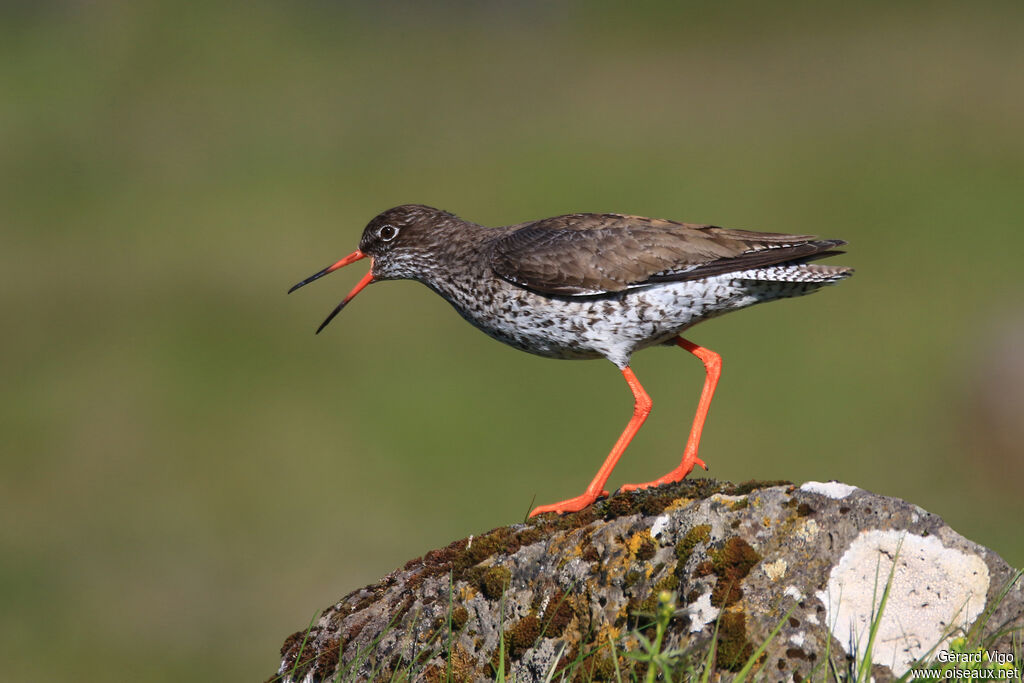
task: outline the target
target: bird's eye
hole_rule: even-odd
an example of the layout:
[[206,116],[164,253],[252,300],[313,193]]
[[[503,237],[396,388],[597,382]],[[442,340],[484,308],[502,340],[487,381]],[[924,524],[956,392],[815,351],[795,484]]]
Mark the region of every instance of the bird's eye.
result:
[[384,241],[391,241],[398,235],[398,229],[391,225],[383,225],[378,231],[378,237]]

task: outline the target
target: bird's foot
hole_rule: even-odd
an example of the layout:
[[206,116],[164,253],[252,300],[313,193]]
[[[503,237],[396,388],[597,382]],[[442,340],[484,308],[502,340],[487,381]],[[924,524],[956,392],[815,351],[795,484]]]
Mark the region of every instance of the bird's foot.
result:
[[657,479],[649,482],[638,484],[626,484],[620,487],[617,492],[626,492],[643,489],[650,488],[682,481],[692,470],[697,465],[707,470],[707,465],[696,455],[685,456],[681,464],[677,468]]
[[599,493],[591,493],[588,491],[581,495],[573,498],[556,503],[538,506],[530,512],[529,517],[531,518],[544,513],[553,512],[561,514],[580,511],[592,504],[599,498],[606,498],[610,495],[608,491],[602,491]]

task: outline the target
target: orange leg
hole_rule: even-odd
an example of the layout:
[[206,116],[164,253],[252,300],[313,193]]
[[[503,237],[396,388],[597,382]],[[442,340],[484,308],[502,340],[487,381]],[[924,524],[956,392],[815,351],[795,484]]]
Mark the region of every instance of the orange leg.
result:
[[622,369],[622,373],[634,396],[634,408],[632,417],[594,478],[584,493],[580,496],[553,504],[538,506],[530,513],[530,517],[549,512],[565,513],[579,511],[593,503],[600,496],[609,496],[608,492],[604,490],[604,486],[622,454],[649,414],[652,406],[652,401],[639,382],[632,370],[628,367]]
[[720,377],[722,364],[721,355],[678,337],[675,343],[701,359],[705,367],[706,376],[698,407],[681,463],[678,467],[658,479],[645,483],[624,485],[618,490],[628,491],[673,483],[683,480],[697,464],[706,470],[707,466],[698,456],[698,449],[702,431],[716,386]]

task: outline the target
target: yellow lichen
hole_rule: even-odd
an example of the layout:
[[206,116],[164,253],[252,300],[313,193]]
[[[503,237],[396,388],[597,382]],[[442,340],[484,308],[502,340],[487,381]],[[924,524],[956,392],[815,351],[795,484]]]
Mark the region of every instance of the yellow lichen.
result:
[[644,543],[650,543],[650,538],[649,531],[646,529],[634,534],[627,540],[626,545],[631,559],[636,557],[639,550]]
[[687,508],[696,501],[691,498],[679,498],[664,508],[663,514],[669,513]]

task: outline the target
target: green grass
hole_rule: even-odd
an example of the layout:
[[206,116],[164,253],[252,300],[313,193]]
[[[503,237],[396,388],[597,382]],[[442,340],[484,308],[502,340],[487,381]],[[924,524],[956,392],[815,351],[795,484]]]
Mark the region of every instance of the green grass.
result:
[[[101,680],[112,660],[141,682],[266,676],[290,624],[432,547],[520,518],[527,502],[562,500],[582,490],[629,416],[630,395],[610,363],[556,363],[506,349],[467,326],[442,300],[414,283],[370,286],[319,338],[312,331],[360,274],[342,272],[288,297],[287,286],[353,249],[365,222],[384,207],[411,201],[435,204],[487,224],[507,223],[572,211],[615,211],[847,239],[855,278],[812,297],[755,308],[692,330],[694,340],[723,354],[725,367],[701,449],[716,478],[841,480],[917,503],[1018,566],[1024,565],[1024,537],[1004,520],[1021,518],[1022,457],[997,407],[1022,414],[1012,378],[1013,321],[1020,318],[1024,153],[1021,131],[1024,13],[1019,3],[899,5],[657,3],[627,10],[600,3],[372,8],[345,3],[10,2],[0,12],[0,294],[6,328],[0,339],[0,494],[8,512],[0,529],[0,637],[6,677],[13,681]],[[633,364],[655,407],[610,484],[649,480],[670,468],[681,450],[702,380],[700,364],[676,349],[640,353]]]

